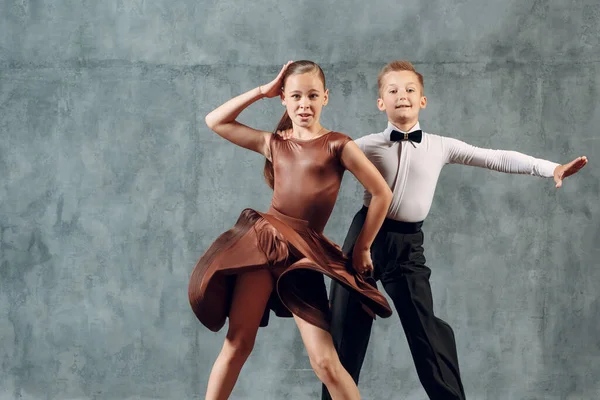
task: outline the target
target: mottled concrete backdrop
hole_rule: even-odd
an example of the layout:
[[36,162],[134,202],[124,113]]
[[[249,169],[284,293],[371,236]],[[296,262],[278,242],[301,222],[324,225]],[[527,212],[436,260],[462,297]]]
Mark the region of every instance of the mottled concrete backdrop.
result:
[[[385,62],[397,58],[411,59],[425,76],[429,104],[420,121],[427,131],[452,136],[478,146],[511,149],[563,163],[587,154],[591,164],[557,191],[552,180],[510,175],[461,166],[448,166],[443,172],[426,228],[426,253],[431,269],[436,311],[455,328],[466,391],[470,399],[598,399],[600,391],[600,197],[600,144],[600,3],[596,0],[514,0],[300,1],[130,0],[1,0],[0,5],[0,400],[84,399],[203,399],[210,368],[224,339],[224,332],[211,333],[196,321],[187,302],[187,281],[194,262],[219,233],[230,227],[245,206],[266,210],[271,194],[263,180],[260,156],[237,148],[210,132],[202,122],[206,113],[230,97],[271,80],[286,60],[307,58],[322,63],[332,95],[323,124],[356,137],[383,129],[387,121],[376,109],[376,74]],[[274,319],[269,327],[260,331],[256,347],[239,380],[232,399],[318,399],[320,390],[292,320]],[[424,399],[397,315],[377,322],[360,385],[365,399]],[[362,200],[356,179],[348,174],[326,234],[339,243]],[[243,122],[265,129],[273,128],[283,109],[277,100],[263,100],[242,114]]]

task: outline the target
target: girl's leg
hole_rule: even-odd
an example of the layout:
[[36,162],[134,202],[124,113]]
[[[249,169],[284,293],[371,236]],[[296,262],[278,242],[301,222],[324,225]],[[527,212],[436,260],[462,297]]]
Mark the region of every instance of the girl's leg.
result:
[[326,386],[333,400],[360,400],[360,395],[357,386],[352,378],[342,365],[339,359],[332,340],[330,333],[322,329],[307,322],[296,315],[293,315],[298,327],[309,356],[311,365],[317,376]]
[[206,396],[206,400],[224,400],[228,398],[237,380],[239,373],[252,350],[261,319],[270,295],[273,289],[273,278],[268,270],[260,270],[237,275],[229,317],[229,327],[223,347],[213,366],[209,379]]

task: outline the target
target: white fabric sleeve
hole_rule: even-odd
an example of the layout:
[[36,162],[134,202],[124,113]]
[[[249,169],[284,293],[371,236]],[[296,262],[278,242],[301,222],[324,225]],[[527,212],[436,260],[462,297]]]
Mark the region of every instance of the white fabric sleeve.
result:
[[459,140],[452,138],[444,137],[444,151],[446,155],[446,163],[461,164],[480,167],[505,173],[522,174],[527,174],[535,176],[549,178],[554,176],[554,170],[559,164],[547,160],[535,158],[525,154],[514,151],[486,149],[473,146]]

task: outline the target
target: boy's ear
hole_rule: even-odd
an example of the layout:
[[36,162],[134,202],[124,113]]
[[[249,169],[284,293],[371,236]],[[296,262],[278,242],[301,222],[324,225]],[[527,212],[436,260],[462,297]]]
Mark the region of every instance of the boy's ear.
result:
[[377,106],[380,111],[385,111],[385,105],[383,101],[383,99],[379,98],[377,100]]
[[420,104],[421,108],[426,108],[427,103],[427,99],[426,96],[421,96]]

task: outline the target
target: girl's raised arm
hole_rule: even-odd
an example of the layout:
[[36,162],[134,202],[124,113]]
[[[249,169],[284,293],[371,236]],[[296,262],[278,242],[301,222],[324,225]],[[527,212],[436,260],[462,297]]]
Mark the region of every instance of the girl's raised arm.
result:
[[267,159],[271,158],[269,148],[271,133],[265,131],[254,129],[238,122],[236,119],[241,112],[252,103],[264,97],[271,98],[280,95],[282,84],[282,77],[284,73],[291,61],[284,65],[280,72],[274,80],[267,84],[260,86],[229,100],[208,114],[205,118],[205,122],[209,128],[224,138],[235,144],[264,155]]

